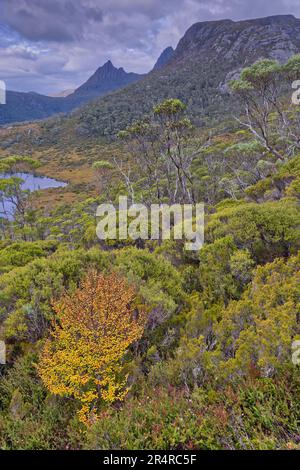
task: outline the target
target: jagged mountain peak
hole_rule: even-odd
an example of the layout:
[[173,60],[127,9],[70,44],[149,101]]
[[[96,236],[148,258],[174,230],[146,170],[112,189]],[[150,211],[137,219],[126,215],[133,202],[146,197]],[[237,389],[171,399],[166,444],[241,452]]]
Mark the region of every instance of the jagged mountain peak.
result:
[[270,57],[281,61],[285,61],[294,53],[299,52],[300,42],[300,20],[291,15],[278,15],[262,18],[238,21],[234,21],[230,19],[215,21],[198,22],[191,26],[180,41],[175,51],[174,57],[178,59],[189,54],[194,54],[198,55],[207,54],[213,54],[216,61],[221,57],[232,61],[238,59],[240,62],[243,57],[246,62],[250,63],[262,57]]
[[115,68],[111,60],[110,59],[106,61],[102,66],[98,67],[98,69],[96,70],[105,69],[115,69]]
[[175,51],[174,50],[172,46],[168,46],[170,47],[165,48],[159,57],[153,68],[153,70],[157,70],[163,67],[169,63],[173,56]]
[[[144,76],[133,73],[128,73],[121,67],[117,69],[109,59],[100,67],[95,72],[86,82],[74,91],[70,89],[70,93],[65,94],[61,94],[57,97],[53,97],[40,95],[34,92],[28,93],[7,92],[7,105],[0,107],[0,125],[10,122],[18,122],[26,120],[46,118],[54,114],[68,112],[81,105],[105,94],[136,82]],[[19,112],[22,108],[22,113]]]
[[125,72],[124,68],[122,67],[118,68],[114,66],[111,60],[107,60],[102,66],[98,67],[98,68],[95,72],[88,80],[88,81],[92,79],[94,78],[92,77],[99,77],[103,78],[107,77],[111,78],[112,76],[114,77],[121,74],[130,75],[130,73]]
[[125,70],[122,67],[118,68],[114,66],[111,60],[109,58],[103,65],[98,68],[96,72],[103,70],[107,71],[112,70]]
[[88,80],[75,91],[75,95],[79,95],[88,94],[97,96],[104,93],[127,85],[135,82],[143,76],[135,73],[127,73],[122,67],[116,68],[110,60],[109,60],[96,70],[96,71]]

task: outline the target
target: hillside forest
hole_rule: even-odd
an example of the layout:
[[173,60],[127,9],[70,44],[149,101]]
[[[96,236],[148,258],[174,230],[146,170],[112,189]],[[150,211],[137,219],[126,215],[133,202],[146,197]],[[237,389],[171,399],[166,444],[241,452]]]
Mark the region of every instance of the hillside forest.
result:
[[[300,55],[295,55],[283,64],[271,59],[262,59],[243,69],[239,77],[230,81],[230,99],[234,105],[232,110],[200,125],[189,113],[189,104],[175,95],[154,104],[153,109],[138,119],[130,119],[115,133],[104,135],[97,133],[97,116],[93,107],[86,107],[81,117],[85,127],[92,126],[92,135],[73,131],[78,114],[0,129],[0,170],[0,203],[10,200],[15,210],[12,220],[1,210],[0,224],[0,338],[6,344],[6,364],[0,365],[0,449],[11,449],[121,449],[207,450],[300,449],[300,378],[296,342],[300,340],[300,235],[300,107],[293,103],[291,83],[300,77]],[[184,240],[98,240],[96,233],[98,205],[102,203],[118,204],[119,195],[126,195],[130,203],[147,205],[203,202],[205,206],[205,243],[200,251],[185,251]],[[22,189],[22,178],[13,175],[21,172],[47,175],[68,183],[66,187],[32,192]]]

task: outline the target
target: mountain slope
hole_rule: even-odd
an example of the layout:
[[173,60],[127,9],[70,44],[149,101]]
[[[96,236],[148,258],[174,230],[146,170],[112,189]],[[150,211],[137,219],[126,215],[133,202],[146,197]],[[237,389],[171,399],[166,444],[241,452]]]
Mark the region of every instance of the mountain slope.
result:
[[92,97],[99,96],[112,90],[120,88],[139,80],[144,76],[138,74],[125,72],[123,68],[115,68],[110,60],[101,67],[82,85],[71,95],[69,95],[69,99],[73,99],[77,96],[85,96]]
[[261,58],[270,58],[284,61],[296,53],[300,52],[300,20],[290,15],[235,22],[230,20],[196,23],[189,29],[180,41],[170,62],[161,68],[153,71],[136,84],[108,95],[84,107],[77,112],[75,125],[81,133],[103,135],[114,133],[151,110],[154,105],[163,99],[171,97],[181,99],[188,105],[190,113],[198,125],[204,122],[209,116],[210,120],[231,112],[234,108],[234,102],[227,89],[226,83],[244,67]]
[[46,96],[36,93],[25,93],[10,91],[7,92],[7,104],[0,106],[0,125],[10,123],[31,120],[43,119],[58,113],[66,113],[93,99],[111,91],[118,89],[135,82],[144,77],[138,74],[125,72],[123,68],[116,69],[109,60],[101,67],[82,85],[71,94],[67,96],[54,97]]
[[169,46],[171,47],[167,47],[161,54],[158,59],[153,68],[153,70],[157,70],[168,64],[174,55],[174,51],[173,47]]
[[0,106],[0,125],[17,122],[21,122],[29,120],[34,120],[43,119],[55,114],[68,111],[69,110],[63,98],[53,97],[47,96],[32,92],[28,93],[17,92],[11,91],[7,91],[6,98],[6,104]]
[[72,94],[76,90],[72,89],[66,89],[68,90],[64,90],[60,92],[49,95],[49,96],[54,97],[66,97]]

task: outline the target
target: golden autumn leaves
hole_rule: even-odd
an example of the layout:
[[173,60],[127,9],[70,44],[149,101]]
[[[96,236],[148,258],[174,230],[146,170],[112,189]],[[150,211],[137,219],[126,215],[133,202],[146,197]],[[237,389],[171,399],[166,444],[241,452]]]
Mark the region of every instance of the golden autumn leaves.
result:
[[38,372],[47,389],[54,394],[77,398],[81,404],[79,415],[80,420],[86,424],[93,422],[97,417],[98,404],[102,401],[110,403],[124,398],[127,392],[126,386],[127,378],[123,370],[122,360],[129,346],[142,337],[146,320],[145,311],[137,310],[134,305],[136,295],[134,290],[126,281],[115,274],[106,275],[98,273],[94,270],[90,270],[78,288],[70,294],[66,294],[58,301],[52,305],[57,319],[53,326],[51,337],[47,340],[41,353],[38,368]]

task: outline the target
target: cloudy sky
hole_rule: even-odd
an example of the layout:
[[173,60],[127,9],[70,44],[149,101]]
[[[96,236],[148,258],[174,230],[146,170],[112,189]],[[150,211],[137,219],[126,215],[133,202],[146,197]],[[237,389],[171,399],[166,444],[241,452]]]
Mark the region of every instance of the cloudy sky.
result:
[[162,50],[169,45],[175,46],[188,27],[199,21],[229,18],[236,20],[279,14],[293,14],[300,18],[300,0],[128,0],[0,0],[0,79],[5,80],[8,88],[20,91],[35,91],[48,94],[75,87],[83,82],[101,65],[110,58],[116,67],[123,66],[127,71],[146,72],[151,68]]

